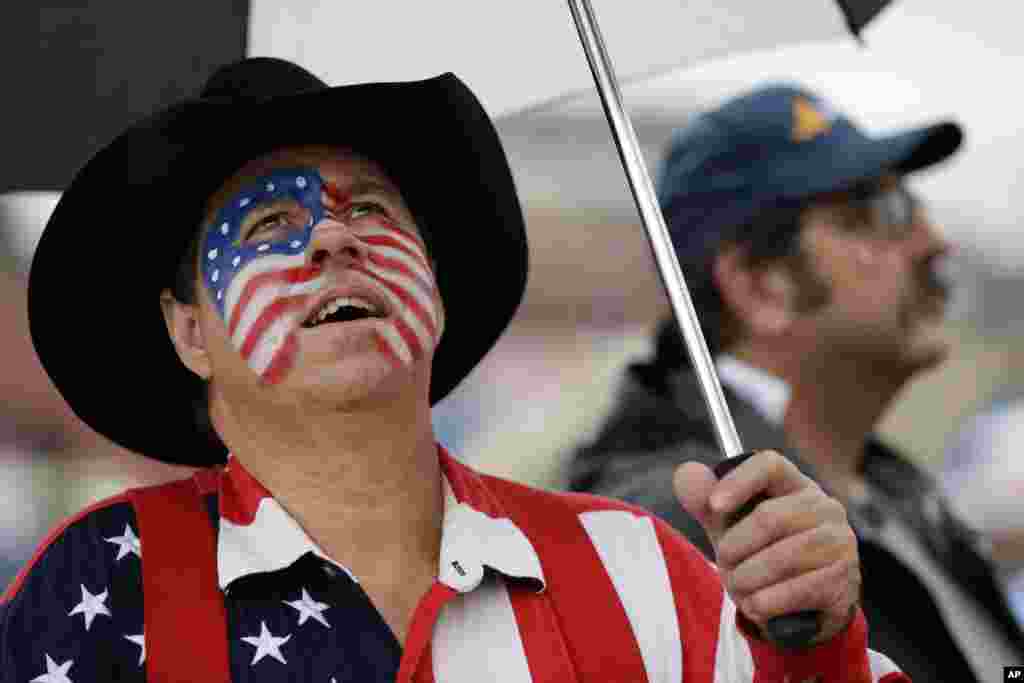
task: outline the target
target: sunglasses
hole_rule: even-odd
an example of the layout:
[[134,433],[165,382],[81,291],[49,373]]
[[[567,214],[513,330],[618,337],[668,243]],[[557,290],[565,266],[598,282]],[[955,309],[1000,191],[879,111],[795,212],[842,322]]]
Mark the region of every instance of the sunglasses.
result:
[[883,188],[875,183],[856,186],[851,189],[848,196],[854,204],[866,210],[875,233],[881,238],[898,241],[906,238],[912,233],[920,206],[920,200],[904,186],[899,184]]

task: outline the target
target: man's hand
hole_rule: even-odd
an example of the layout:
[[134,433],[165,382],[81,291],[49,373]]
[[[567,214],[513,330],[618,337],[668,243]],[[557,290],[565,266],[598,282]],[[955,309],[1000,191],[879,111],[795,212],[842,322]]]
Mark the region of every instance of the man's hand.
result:
[[[708,467],[696,462],[683,463],[675,472],[674,487],[678,500],[703,526],[713,544],[724,585],[743,614],[761,629],[770,618],[805,610],[818,610],[822,616],[822,627],[816,642],[826,641],[847,626],[858,603],[861,578],[856,539],[841,503],[825,494],[818,485],[777,452],[761,450],[719,481]],[[768,496],[749,515],[729,526],[729,517],[759,493]]]

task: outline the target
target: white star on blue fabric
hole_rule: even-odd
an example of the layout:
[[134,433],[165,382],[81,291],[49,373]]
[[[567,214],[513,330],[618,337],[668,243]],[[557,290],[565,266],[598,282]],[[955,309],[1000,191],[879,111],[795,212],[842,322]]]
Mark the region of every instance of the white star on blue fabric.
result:
[[82,601],[72,609],[67,616],[72,616],[79,613],[84,614],[86,631],[88,631],[94,618],[100,614],[111,616],[110,610],[106,607],[104,603],[108,596],[108,591],[106,590],[97,595],[92,595],[84,585],[81,585],[82,597]]
[[299,611],[299,625],[302,625],[311,617],[330,629],[330,625],[322,614],[323,611],[330,608],[330,605],[313,600],[305,588],[302,588],[302,599],[294,601],[281,601]]
[[33,679],[30,683],[74,683],[68,678],[67,673],[73,664],[73,660],[69,660],[59,666],[48,654],[45,655],[47,672]]
[[140,666],[144,663],[146,654],[146,649],[144,636],[144,632],[141,634],[132,636],[126,635],[123,637],[141,647],[141,651],[138,663]]
[[132,553],[141,558],[141,548],[140,541],[131,528],[130,525],[126,524],[124,534],[120,536],[104,539],[108,542],[119,546],[115,562]]
[[291,638],[291,634],[284,637],[276,637],[271,634],[267,628],[264,621],[261,621],[261,634],[257,637],[244,637],[240,639],[245,642],[258,648],[251,663],[252,667],[264,657],[268,655],[282,663],[287,663],[280,651],[280,646],[288,642]]

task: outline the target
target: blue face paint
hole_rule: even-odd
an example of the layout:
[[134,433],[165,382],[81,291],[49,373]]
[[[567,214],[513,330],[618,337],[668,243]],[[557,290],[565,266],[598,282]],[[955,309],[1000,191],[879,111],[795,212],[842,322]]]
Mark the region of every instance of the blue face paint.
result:
[[[236,275],[254,260],[273,255],[302,256],[311,238],[313,227],[324,217],[325,209],[321,200],[323,180],[316,168],[294,168],[275,171],[258,179],[232,197],[226,205],[220,209],[208,227],[203,243],[202,256],[202,279],[223,319],[227,320],[226,304],[228,291]],[[284,235],[276,234],[272,240],[245,242],[241,231],[246,218],[254,211],[273,201],[291,200],[308,212],[309,219],[302,225],[296,226]]]

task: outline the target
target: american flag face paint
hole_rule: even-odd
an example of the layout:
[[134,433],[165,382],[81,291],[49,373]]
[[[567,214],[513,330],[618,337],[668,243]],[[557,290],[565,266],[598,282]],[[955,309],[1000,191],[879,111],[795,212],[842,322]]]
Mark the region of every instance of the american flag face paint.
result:
[[398,225],[382,202],[347,197],[325,181],[314,167],[275,170],[234,195],[209,224],[202,247],[202,278],[235,346],[251,368],[269,385],[283,380],[299,354],[303,317],[316,296],[330,284],[330,266],[309,263],[306,252],[315,231],[325,218],[341,223],[329,229],[346,229],[361,243],[365,256],[345,266],[347,276],[361,281],[388,302],[390,314],[373,328],[376,346],[396,364],[407,366],[434,351],[443,329],[443,314],[437,300],[435,279],[421,238],[412,231]]

